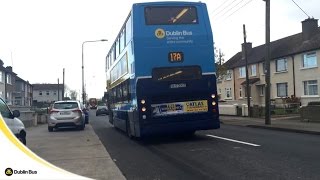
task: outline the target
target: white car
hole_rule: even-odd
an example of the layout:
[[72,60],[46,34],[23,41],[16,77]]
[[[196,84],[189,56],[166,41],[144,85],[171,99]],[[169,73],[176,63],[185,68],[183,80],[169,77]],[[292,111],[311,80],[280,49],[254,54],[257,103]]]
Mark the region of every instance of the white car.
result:
[[11,111],[10,109],[2,98],[0,98],[0,111],[3,118],[6,124],[15,136],[25,145],[26,145],[26,132],[25,127],[22,121],[19,119],[17,118],[20,116],[20,112],[17,110]]

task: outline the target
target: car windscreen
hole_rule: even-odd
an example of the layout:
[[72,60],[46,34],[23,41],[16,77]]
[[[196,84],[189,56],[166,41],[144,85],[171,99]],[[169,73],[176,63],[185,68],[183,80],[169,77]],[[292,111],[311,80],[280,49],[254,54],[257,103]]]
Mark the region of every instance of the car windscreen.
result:
[[55,103],[53,107],[55,109],[72,109],[79,108],[78,105],[78,103],[76,102],[62,102],[60,103]]
[[152,71],[152,79],[156,81],[165,81],[184,80],[191,80],[200,79],[202,74],[201,68],[198,66],[186,66],[182,67],[172,67],[158,68],[154,68]]
[[145,8],[145,23],[148,25],[172,25],[191,24],[198,24],[198,19],[196,7],[190,6],[150,6]]

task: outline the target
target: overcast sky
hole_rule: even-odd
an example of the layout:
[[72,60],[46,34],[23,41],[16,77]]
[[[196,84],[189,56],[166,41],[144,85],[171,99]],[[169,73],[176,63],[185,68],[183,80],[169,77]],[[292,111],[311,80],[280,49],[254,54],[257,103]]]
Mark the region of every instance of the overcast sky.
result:
[[[89,97],[102,97],[105,87],[105,56],[130,10],[132,3],[146,1],[132,0],[120,0],[116,1],[104,0],[0,0],[0,57],[4,62],[4,66],[13,66],[13,71],[19,75],[22,79],[27,80],[31,83],[57,83],[58,77],[62,83],[62,72],[65,67],[65,83],[71,90],[75,90],[81,95],[81,62],[82,42],[101,39],[108,39],[109,42],[86,43],[84,47],[84,58],[86,87]],[[226,60],[241,50],[241,43],[243,42],[242,25],[246,24],[248,42],[252,42],[254,47],[263,44],[265,40],[265,2],[261,0],[204,0],[207,4],[214,36],[215,46],[223,50]],[[301,32],[301,22],[308,17],[290,0],[271,0],[271,41],[287,36]],[[320,0],[294,0],[310,17],[318,19],[320,15]]]

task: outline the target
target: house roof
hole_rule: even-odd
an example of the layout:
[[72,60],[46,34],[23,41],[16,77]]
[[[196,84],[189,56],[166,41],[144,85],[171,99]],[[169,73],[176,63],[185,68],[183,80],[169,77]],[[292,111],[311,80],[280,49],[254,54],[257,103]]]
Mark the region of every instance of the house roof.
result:
[[[271,60],[289,56],[313,50],[320,49],[320,27],[317,28],[317,33],[309,40],[304,41],[302,32],[297,34],[293,35],[274,41],[270,42],[270,58]],[[247,53],[247,57],[248,64],[253,64],[265,61],[265,56],[266,52],[265,48],[265,44],[253,48]],[[245,66],[245,60],[242,59],[242,52],[238,52],[231,58],[225,63],[226,67],[232,69],[238,67]]]
[[[58,90],[58,84],[32,84],[33,88],[33,90]],[[63,85],[61,83],[60,85],[59,83],[59,87],[61,90]]]

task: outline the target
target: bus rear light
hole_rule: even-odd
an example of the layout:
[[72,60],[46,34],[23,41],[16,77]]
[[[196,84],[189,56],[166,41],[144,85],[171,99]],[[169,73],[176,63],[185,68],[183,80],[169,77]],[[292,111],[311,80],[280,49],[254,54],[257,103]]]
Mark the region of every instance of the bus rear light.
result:
[[213,94],[210,96],[214,99],[216,96],[217,95]]
[[216,109],[211,110],[215,113],[216,111],[217,113]]
[[143,106],[141,110],[143,111],[141,112],[143,112],[147,111],[146,110],[145,106],[144,108]]
[[141,104],[145,104],[145,100],[143,98],[141,101]]
[[214,102],[213,100],[212,105],[215,106],[216,104],[215,100]]

